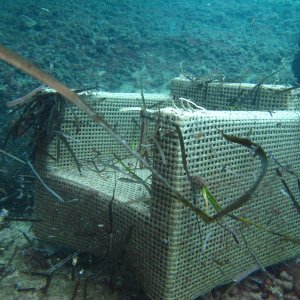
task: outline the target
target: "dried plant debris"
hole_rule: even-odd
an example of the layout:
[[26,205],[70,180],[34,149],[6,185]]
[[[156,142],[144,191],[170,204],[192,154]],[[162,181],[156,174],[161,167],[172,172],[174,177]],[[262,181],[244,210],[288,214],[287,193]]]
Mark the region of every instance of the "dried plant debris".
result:
[[[281,170],[280,172],[279,168],[276,168],[276,173],[279,178],[281,182],[284,187],[284,189],[288,195],[292,202],[295,208],[300,215],[300,205],[296,199],[296,198],[289,187],[283,176]],[[299,178],[298,180],[298,186],[299,184]]]
[[[261,171],[259,175],[256,179],[251,188],[245,192],[242,196],[237,199],[232,203],[226,207],[222,209],[203,182],[199,176],[194,177],[190,175],[187,165],[187,157],[186,153],[182,134],[179,126],[175,124],[175,128],[178,136],[181,152],[181,156],[183,167],[188,178],[188,180],[192,189],[200,189],[205,199],[207,199],[217,212],[214,216],[210,217],[207,214],[196,207],[193,208],[194,211],[207,222],[215,221],[239,208],[243,205],[250,199],[262,180],[266,173],[267,172],[268,162],[267,156],[263,149],[258,145],[247,139],[225,134],[221,132],[223,138],[230,142],[239,144],[253,151],[256,156],[257,154],[261,161]],[[187,204],[187,200],[185,200],[183,204]],[[194,205],[190,204],[188,205],[191,207]]]
[[180,75],[181,73],[183,77],[191,81],[197,85],[199,87],[207,84],[214,81],[216,82],[221,81],[219,82],[224,82],[225,78],[225,75],[221,73],[212,73],[205,76],[197,77],[196,78],[193,74],[185,72],[183,68],[183,63],[185,62],[181,62],[180,65]]
[[60,127],[62,122],[62,114],[64,107],[64,100],[55,93],[53,93],[32,97],[29,102],[24,103],[17,109],[20,110],[19,115],[13,123],[10,130],[3,143],[3,147],[5,147],[10,137],[14,139],[26,136],[27,135],[31,136],[28,143],[28,146],[31,151],[30,159],[33,161],[38,151],[45,149],[55,136],[55,131],[60,131]]
[[[60,142],[62,142],[72,156],[80,174],[81,174],[81,169],[80,164],[68,141],[67,137],[61,130],[61,125],[63,121],[63,114],[65,105],[65,101],[57,94],[52,92],[45,92],[41,94],[35,94],[29,99],[26,98],[27,101],[22,101],[15,109],[19,111],[19,115],[13,123],[9,132],[4,140],[3,147],[5,147],[10,137],[14,139],[25,137],[29,140],[26,148],[31,149],[29,160],[33,162],[38,152],[46,152],[49,144],[55,136]],[[60,147],[57,152],[57,157],[51,156],[47,153],[53,160],[59,160],[60,154]],[[75,115],[74,122],[77,132],[80,128]]]
[[[132,229],[131,227],[125,235],[123,243],[119,244],[119,249],[113,249],[106,256],[96,258],[83,251],[73,251],[70,249],[53,245],[49,243],[43,243],[33,237],[29,224],[11,222],[9,226],[1,230],[0,245],[0,298],[5,300],[20,299],[44,299],[44,297],[49,297],[49,299],[59,299],[63,297],[78,299],[116,299],[144,299],[148,299],[133,279],[131,273],[127,267],[125,258],[126,248],[130,240]],[[32,241],[29,244],[27,240]]]
[[63,96],[71,102],[76,105],[80,108],[86,113],[94,120],[99,123],[102,118],[94,112],[84,103],[82,101],[77,94],[69,89],[69,88],[58,81],[51,76],[42,71],[33,64],[19,55],[8,49],[2,45],[0,45],[0,59],[9,64],[17,68],[30,75],[38,80],[42,82],[46,85],[54,89]]
[[[30,168],[34,174],[37,179],[39,180],[42,185],[54,198],[56,200],[62,203],[64,202],[64,201],[60,195],[58,194],[48,186],[38,173],[30,161],[28,159],[26,162],[15,156],[1,149],[0,148],[0,153],[5,155],[23,164],[27,164]],[[21,216],[20,220],[25,221],[33,221],[31,222],[40,221],[37,219],[24,217],[23,219]],[[15,218],[11,220],[18,220],[18,218]],[[4,219],[10,219],[8,217]]]
[[[221,133],[226,140],[230,142],[239,144],[253,151],[259,158],[261,162],[261,168],[260,173],[251,187],[244,194],[223,209],[221,206],[205,184],[200,176],[191,176],[187,166],[187,158],[182,134],[178,125],[174,125],[179,139],[180,147],[182,154],[181,156],[183,167],[185,171],[192,190],[199,189],[205,201],[211,205],[217,213],[212,216],[207,214],[207,210],[204,211],[187,199],[183,197],[178,193],[169,193],[184,205],[188,207],[201,219],[206,223],[215,222],[226,216],[239,222],[249,225],[251,225],[258,229],[279,237],[283,240],[291,242],[291,243],[300,244],[300,238],[291,235],[287,233],[282,234],[265,226],[246,218],[237,216],[234,212],[248,202],[259,185],[267,171],[268,165],[268,159],[266,154],[262,148],[257,144],[253,143],[251,140]],[[298,203],[292,200],[296,209]]]
[[252,196],[259,186],[267,171],[268,165],[268,159],[266,154],[262,147],[254,143],[250,140],[245,138],[241,138],[234,136],[225,134],[221,132],[223,138],[230,142],[239,144],[253,151],[254,155],[258,156],[261,162],[261,171],[259,175],[249,190],[247,190],[244,194],[231,204],[224,208],[216,214],[213,218],[215,220],[235,210],[245,204]]
[[[59,299],[63,297],[70,299],[105,299],[117,300],[122,299],[148,299],[136,283],[130,270],[127,265],[125,253],[133,228],[129,228],[121,247],[118,251],[111,251],[103,257],[94,257],[87,253],[58,247],[51,244],[42,243],[34,238],[32,246],[27,241],[23,233],[32,241],[33,237],[29,224],[13,223],[1,232],[0,245],[1,256],[0,265],[0,293],[1,299],[11,300],[16,299],[42,299],[46,297],[50,299]],[[233,300],[240,296],[244,299],[258,299],[259,294],[264,300],[273,295],[273,299],[281,299],[274,298],[274,294],[282,294],[283,299],[297,299],[300,295],[300,281],[299,262],[293,261],[265,269],[266,273],[260,271],[260,263],[255,256],[255,249],[250,248],[249,255],[253,255],[253,267],[235,276],[233,284],[214,289],[210,294],[202,296],[198,299],[222,300],[228,299]],[[287,298],[293,294],[294,298]],[[246,243],[242,239],[240,242]]]

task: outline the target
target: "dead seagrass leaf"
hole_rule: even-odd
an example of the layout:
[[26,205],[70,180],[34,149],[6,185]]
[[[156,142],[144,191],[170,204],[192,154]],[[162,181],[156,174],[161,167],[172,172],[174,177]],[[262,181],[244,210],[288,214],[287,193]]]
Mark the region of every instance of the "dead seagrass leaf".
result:
[[24,59],[24,58],[3,46],[4,45],[0,45],[0,59],[9,64],[19,69],[57,91],[57,92],[63,96],[72,103],[76,105],[91,117],[94,121],[98,123],[104,120],[96,113],[81,100],[77,94],[72,91],[67,87],[48,74],[42,71],[32,63]]

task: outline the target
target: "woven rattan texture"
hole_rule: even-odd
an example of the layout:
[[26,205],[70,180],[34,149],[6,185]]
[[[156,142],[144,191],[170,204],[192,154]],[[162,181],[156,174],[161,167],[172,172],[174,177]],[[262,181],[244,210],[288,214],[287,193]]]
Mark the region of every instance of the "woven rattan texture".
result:
[[[66,108],[66,117],[62,129],[82,166],[82,175],[80,175],[69,152],[54,139],[48,150],[54,158],[59,149],[60,157],[58,162],[42,156],[39,167],[41,174],[49,186],[64,198],[65,204],[59,203],[38,183],[35,215],[44,221],[34,224],[35,233],[41,238],[91,252],[97,255],[106,254],[108,248],[109,206],[116,186],[113,203],[114,237],[113,249],[122,251],[128,232],[132,231],[127,249],[128,256],[137,277],[152,299],[193,299],[216,286],[232,280],[238,274],[253,267],[256,263],[249,253],[241,236],[241,229],[251,249],[263,265],[270,265],[294,256],[299,253],[299,247],[251,226],[247,226],[225,217],[220,224],[206,225],[188,209],[167,193],[163,184],[154,178],[151,199],[143,185],[121,180],[125,176],[107,167],[105,163],[110,160],[112,151],[123,157],[128,154],[86,116],[75,109],[81,129],[77,134],[73,114]],[[193,195],[183,168],[179,140],[173,124],[178,124],[184,138],[188,168],[192,176],[200,176],[223,207],[235,199],[251,186],[259,171],[260,163],[251,151],[225,141],[219,131],[249,138],[261,145],[269,154],[269,170],[259,189],[250,202],[238,210],[238,215],[246,217],[276,231],[299,237],[299,217],[289,198],[283,193],[281,184],[275,173],[276,164],[274,158],[281,164],[294,170],[299,170],[299,145],[300,141],[299,114],[295,112],[191,112],[166,108],[157,113],[159,128],[156,139],[160,146],[153,152],[155,168],[185,197],[200,207],[205,208],[204,199],[197,193]],[[141,95],[99,93],[86,96],[86,101],[95,109],[104,112],[104,117],[135,147],[139,132],[132,118],[139,120],[139,112],[119,113],[119,107],[141,107]],[[148,106],[168,103],[168,97],[145,95]],[[294,194],[298,195],[296,178],[284,170],[283,175]],[[97,167],[106,169],[99,173],[89,162],[96,154],[100,153]],[[149,173],[139,170],[140,177],[147,178]]]
[[[300,165],[299,154],[300,132],[299,113],[291,112],[277,112],[273,114],[266,112],[187,112],[171,109],[162,109],[161,114],[161,143],[168,165],[164,166],[160,154],[155,156],[156,167],[182,195],[204,209],[204,200],[199,194],[193,195],[183,168],[179,143],[174,124],[179,125],[184,139],[187,158],[187,165],[191,176],[200,176],[223,207],[244,193],[251,185],[257,176],[260,169],[258,158],[253,156],[253,152],[239,145],[229,143],[220,136],[220,129],[226,133],[250,138],[261,145],[269,155],[292,171],[299,170]],[[160,182],[154,181],[153,189],[154,195],[154,202],[151,208],[152,216],[167,234],[169,267],[168,280],[163,299],[192,299],[223,283],[231,281],[240,273],[257,265],[249,252],[252,251],[264,267],[295,256],[299,253],[300,247],[254,227],[245,225],[226,217],[218,224],[205,225],[190,209],[185,207],[165,192]],[[236,214],[250,219],[268,228],[283,234],[288,233],[299,238],[299,215],[289,198],[283,192],[283,187],[275,172],[276,162],[270,157],[268,173],[250,202],[243,206]],[[294,194],[299,200],[297,178],[284,171],[284,177]],[[251,251],[247,250],[241,235],[242,231]],[[158,217],[163,211],[166,217]],[[165,227],[166,219],[169,228]],[[157,294],[154,299],[160,299]],[[214,210],[210,209],[210,215]]]
[[[90,117],[76,107],[66,107],[64,119],[61,130],[67,139],[69,144],[78,160],[82,163],[86,163],[92,160],[96,157],[100,160],[106,160],[113,157],[113,153],[125,155],[124,147],[120,145],[97,124],[92,121]],[[92,107],[94,111],[99,112],[118,134],[124,138],[133,148],[137,146],[140,132],[140,112],[136,111],[120,112],[120,109],[133,107],[138,108],[143,106],[141,95],[137,93],[115,93],[96,92],[82,94],[81,98]],[[71,165],[76,166],[71,153],[59,139],[55,138],[49,147],[48,152],[46,164],[49,167],[62,167]],[[147,108],[156,109],[170,104],[170,100],[168,96],[161,94],[145,94],[145,100]],[[154,122],[149,122],[149,134],[151,134],[151,125]],[[59,158],[56,162],[50,157]]]
[[260,85],[241,83],[225,83],[215,82],[207,83],[187,80],[187,79],[176,78],[172,80],[171,87],[171,93],[174,99],[177,100],[181,97],[189,99],[202,106],[207,109],[216,110],[253,110],[257,111],[264,110],[300,110],[300,96],[291,91],[285,92],[279,92],[287,88],[285,86],[271,85]]
[[[39,238],[69,246],[78,249],[83,249],[98,255],[105,254],[108,248],[109,238],[107,233],[109,225],[109,204],[113,196],[114,187],[116,187],[113,203],[114,240],[116,247],[112,248],[123,250],[122,246],[129,231],[133,231],[129,249],[137,265],[145,265],[145,269],[149,270],[142,275],[143,282],[150,281],[151,287],[155,282],[151,278],[167,278],[161,275],[167,266],[149,259],[151,248],[156,243],[160,243],[155,232],[160,232],[155,223],[150,222],[149,194],[141,184],[127,182],[122,180],[125,176],[117,172],[114,168],[108,167],[112,162],[114,152],[122,159],[128,155],[124,148],[117,143],[87,116],[77,109],[66,107],[61,131],[65,136],[72,150],[80,163],[82,175],[80,175],[70,151],[56,137],[48,147],[47,155],[41,153],[37,160],[36,165],[45,182],[50,187],[64,199],[65,203],[60,203],[38,183],[36,196],[35,215],[44,221],[34,224],[34,231]],[[119,112],[121,108],[136,107],[142,107],[141,94],[99,93],[88,93],[81,96],[93,109],[101,113],[104,117],[114,128],[132,147],[136,148],[140,132],[140,111]],[[154,110],[170,104],[170,97],[160,94],[145,94],[146,107]],[[152,137],[154,125],[149,116],[147,136]],[[144,242],[149,238],[156,241],[151,246],[145,247]],[[145,179],[149,176],[149,172],[140,171],[139,176]],[[135,254],[146,251],[147,262],[143,262],[144,257]],[[158,269],[162,269],[162,273],[157,273]],[[153,253],[159,254],[154,248]],[[79,124],[80,131],[76,132]],[[147,138],[143,143],[148,143]],[[151,268],[155,271],[152,275]]]
[[[101,174],[97,174],[84,167],[81,176],[76,169],[68,169],[64,168],[48,174],[43,178],[52,189],[62,197],[65,202],[62,204],[49,194],[42,186],[38,184],[37,189],[37,200],[35,208],[35,213],[37,217],[44,220],[35,227],[35,231],[38,236],[46,240],[51,240],[70,247],[83,250],[84,249],[97,255],[104,254],[107,249],[109,237],[108,233],[109,223],[109,204],[113,197],[113,219],[115,231],[114,232],[114,240],[118,247],[124,242],[124,238],[131,225],[136,225],[141,217],[144,222],[150,216],[149,207],[149,194],[143,185],[122,181],[126,176],[109,169]],[[149,176],[149,172],[142,170],[136,172],[140,177],[145,179]]]

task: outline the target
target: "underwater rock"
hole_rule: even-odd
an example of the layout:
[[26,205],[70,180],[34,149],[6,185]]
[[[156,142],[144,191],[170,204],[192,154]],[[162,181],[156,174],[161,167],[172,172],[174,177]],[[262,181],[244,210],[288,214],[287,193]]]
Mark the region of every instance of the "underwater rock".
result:
[[286,271],[282,271],[279,275],[279,277],[283,280],[287,281],[291,281],[293,280],[292,276],[287,273]]
[[289,291],[293,290],[293,282],[291,281],[287,281],[279,279],[275,279],[276,284],[285,291]]

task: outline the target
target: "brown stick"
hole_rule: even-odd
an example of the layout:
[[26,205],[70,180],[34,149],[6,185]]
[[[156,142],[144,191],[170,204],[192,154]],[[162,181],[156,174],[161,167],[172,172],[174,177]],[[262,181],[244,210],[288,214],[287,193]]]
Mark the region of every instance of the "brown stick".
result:
[[42,71],[33,64],[12,51],[1,45],[0,46],[0,59],[9,64],[19,69],[28,74],[52,88],[62,95],[71,102],[75,104],[91,117],[94,121],[99,122],[103,119],[88,107],[79,97],[77,94],[72,91],[66,86],[61,83],[46,73]]

